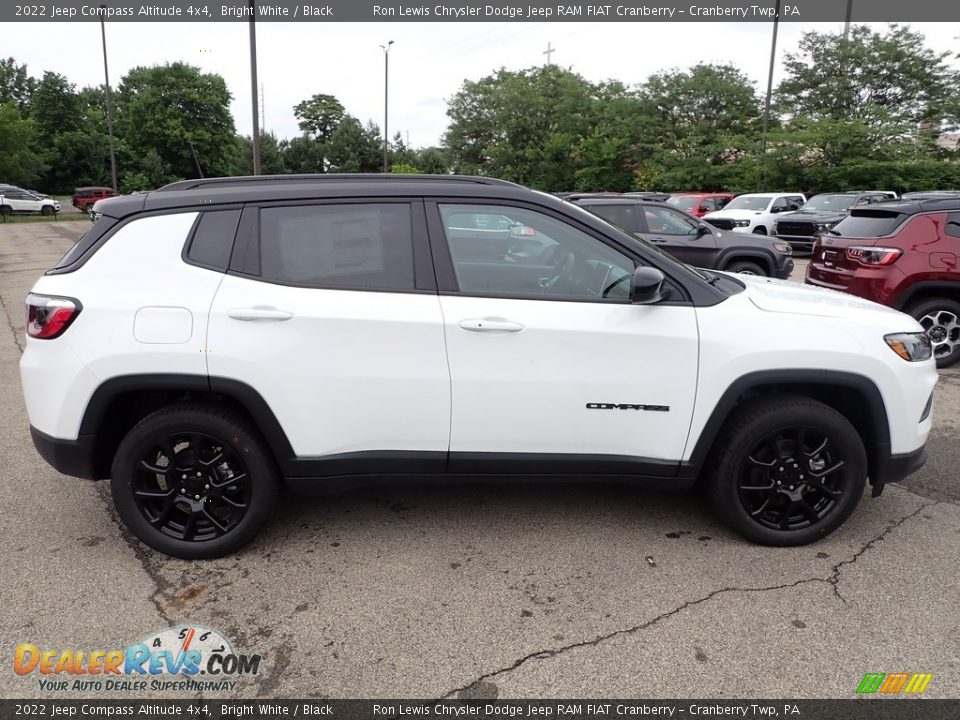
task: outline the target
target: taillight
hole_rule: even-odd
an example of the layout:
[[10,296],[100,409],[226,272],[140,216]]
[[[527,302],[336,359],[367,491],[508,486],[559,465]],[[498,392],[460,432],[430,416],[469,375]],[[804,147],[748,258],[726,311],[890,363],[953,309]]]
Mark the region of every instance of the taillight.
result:
[[853,246],[846,249],[847,258],[865,265],[878,266],[885,266],[893,263],[902,255],[902,250],[895,248],[878,247],[868,246]]
[[71,298],[40,295],[31,293],[26,297],[27,313],[26,331],[29,337],[40,339],[52,339],[62,335],[83,309],[79,301]]

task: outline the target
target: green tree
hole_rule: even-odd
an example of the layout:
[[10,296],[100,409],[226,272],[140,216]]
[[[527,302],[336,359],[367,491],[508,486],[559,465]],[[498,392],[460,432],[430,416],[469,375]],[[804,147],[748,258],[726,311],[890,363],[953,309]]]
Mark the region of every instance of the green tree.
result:
[[[275,134],[268,132],[261,132],[260,145],[261,173],[266,174],[282,174],[288,171],[285,164],[281,144]],[[238,137],[236,145],[236,152],[232,165],[232,175],[253,175],[252,137],[248,136]]]
[[448,174],[449,170],[449,163],[445,152],[442,148],[436,147],[427,147],[415,152],[415,159],[413,165],[422,169],[422,172],[426,174]]
[[161,167],[168,168],[168,180],[197,176],[197,171],[191,147],[195,148],[204,176],[229,175],[236,145],[234,122],[229,110],[231,96],[222,77],[201,72],[198,68],[182,63],[174,63],[162,66],[133,68],[120,82],[116,96],[117,131],[137,157],[146,157],[151,150],[159,157]]
[[865,139],[871,146],[870,153],[893,140],[905,143],[919,143],[930,152],[937,138],[956,119],[958,79],[960,74],[947,65],[948,53],[937,53],[925,46],[924,36],[908,28],[893,24],[884,32],[878,32],[865,25],[852,27],[847,42],[840,33],[807,32],[803,35],[798,52],[787,55],[784,62],[786,77],[776,90],[779,110],[792,116],[819,120],[856,121],[869,131]]
[[[451,120],[444,142],[454,171],[469,174],[488,174],[551,191],[572,189],[578,181],[576,173],[602,161],[615,160],[618,181],[632,173],[632,150],[641,145],[642,107],[636,96],[618,83],[593,84],[573,72],[552,66],[515,72],[502,69],[495,74],[474,82],[467,81],[449,102],[447,113]],[[590,184],[603,180],[587,171],[580,173],[580,184]],[[606,153],[602,160],[592,158],[590,154],[601,149]]]
[[42,162],[33,150],[35,139],[35,130],[32,122],[22,117],[16,105],[12,103],[0,103],[0,137],[3,141],[0,145],[0,177],[7,183],[29,186],[35,185],[44,169]]
[[36,82],[28,73],[26,65],[18,65],[13,57],[0,60],[0,103],[12,103],[22,112],[26,111]]
[[642,87],[641,96],[656,122],[657,147],[668,164],[683,164],[691,161],[698,164],[721,165],[741,158],[755,146],[755,137],[759,128],[760,108],[752,83],[744,73],[730,65],[699,64],[685,71],[673,71],[652,75]]
[[310,133],[313,137],[322,142],[329,140],[346,115],[344,107],[334,96],[325,94],[317,94],[299,103],[294,108],[294,115],[299,121],[299,128],[306,133]]
[[306,133],[297,137],[282,141],[279,147],[285,171],[292,173],[322,173],[326,171],[324,155],[324,145]]

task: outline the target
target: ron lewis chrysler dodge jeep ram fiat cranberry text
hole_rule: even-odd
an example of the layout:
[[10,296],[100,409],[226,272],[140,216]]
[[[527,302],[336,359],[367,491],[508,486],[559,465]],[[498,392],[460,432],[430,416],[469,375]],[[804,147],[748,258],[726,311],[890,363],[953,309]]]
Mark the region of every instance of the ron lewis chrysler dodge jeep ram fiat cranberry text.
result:
[[692,269],[568,202],[509,183],[480,177],[326,176],[186,180],[149,193],[98,201],[91,231],[37,282],[27,299],[28,338],[20,369],[34,443],[42,456],[65,475],[109,479],[119,516],[143,542],[170,555],[189,558],[222,556],[248,542],[267,519],[281,482],[304,489],[359,482],[372,476],[526,476],[619,479],[685,488],[702,476],[716,510],[745,538],[772,546],[805,544],[836,530],[853,511],[869,478],[875,495],[922,465],[937,374],[928,339],[914,318],[856,298],[786,282]]

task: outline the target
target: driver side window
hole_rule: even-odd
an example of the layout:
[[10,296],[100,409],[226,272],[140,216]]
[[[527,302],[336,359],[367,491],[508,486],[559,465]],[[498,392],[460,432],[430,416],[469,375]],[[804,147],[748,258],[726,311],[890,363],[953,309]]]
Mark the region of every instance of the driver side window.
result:
[[595,238],[560,220],[536,211],[508,206],[441,204],[439,208],[459,290],[462,294],[504,296],[516,298],[629,302],[635,264],[633,260]]

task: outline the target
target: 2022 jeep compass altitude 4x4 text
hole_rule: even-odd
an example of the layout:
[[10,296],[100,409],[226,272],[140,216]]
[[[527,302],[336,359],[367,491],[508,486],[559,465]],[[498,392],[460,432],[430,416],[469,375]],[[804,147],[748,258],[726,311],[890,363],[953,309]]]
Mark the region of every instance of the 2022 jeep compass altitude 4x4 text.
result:
[[694,270],[570,203],[502,181],[463,177],[327,175],[182,181],[149,193],[102,200],[95,205],[99,218],[85,237],[36,283],[27,299],[27,345],[20,365],[34,445],[48,462],[68,476],[109,479],[119,516],[146,545],[183,558],[217,557],[248,543],[265,521],[282,482],[303,489],[357,484],[372,477],[502,476],[621,480],[686,488],[701,476],[714,506],[735,530],[754,542],[780,546],[805,544],[836,530],[854,510],[869,478],[875,495],[922,465],[937,376],[928,338],[914,318],[857,298],[787,282]]

